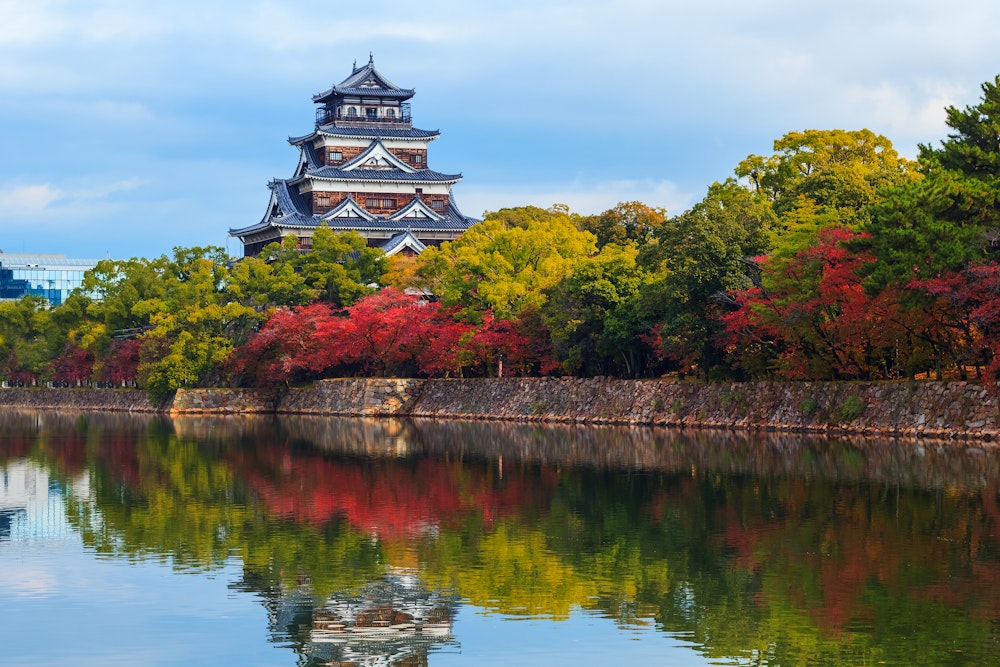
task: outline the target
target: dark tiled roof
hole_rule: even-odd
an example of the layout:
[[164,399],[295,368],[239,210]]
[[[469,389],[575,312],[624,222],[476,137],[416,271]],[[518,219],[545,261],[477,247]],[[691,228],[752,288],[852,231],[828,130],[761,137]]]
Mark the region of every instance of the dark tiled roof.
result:
[[380,87],[354,87],[350,88],[346,87],[336,86],[319,97],[321,98],[314,97],[314,101],[323,101],[334,94],[342,95],[388,98],[407,99],[413,96],[416,91],[400,89],[398,90],[393,90]]
[[306,199],[298,193],[296,189],[289,188],[289,181],[281,179],[272,180],[268,186],[275,194],[280,211],[286,216],[294,215],[298,214],[307,216],[311,216],[310,210]]
[[322,167],[323,163],[315,148],[311,143],[300,146],[301,149],[306,158],[307,166],[307,171],[317,169]]
[[453,217],[463,218],[469,222],[469,226],[483,221],[478,218],[467,216],[460,211],[453,193],[449,189],[449,199],[448,214]]
[[392,254],[396,250],[401,247],[408,244],[418,251],[416,252],[421,252],[427,247],[421,242],[408,230],[397,234],[379,247],[388,255]]
[[367,219],[373,219],[377,217],[370,213],[357,203],[352,194],[349,193],[347,197],[329,211],[318,217],[327,220],[335,218],[346,209],[350,208],[357,212],[358,215]]
[[[370,221],[363,218],[336,218],[324,221],[331,229],[342,230],[400,231],[411,230],[415,232],[424,231],[463,231],[471,225],[465,218],[459,219],[448,216],[438,220],[433,220],[425,218],[408,218],[396,220],[391,220],[384,218],[377,218]],[[320,222],[317,218],[314,226],[319,226]]]
[[[290,189],[286,180],[276,179],[267,184],[272,193],[265,216],[259,223],[242,228],[231,228],[229,232],[231,236],[240,236],[260,231],[272,226],[277,221],[283,226],[297,226],[302,227],[315,226],[311,221],[312,217],[305,199],[294,189]],[[272,215],[272,208],[276,203],[278,210],[277,215]]]
[[[385,98],[408,99],[416,93],[413,89],[401,89],[374,68],[373,59],[370,58],[368,64],[359,68],[355,67],[352,72],[345,80],[322,93],[313,96],[313,101],[318,103],[326,101],[336,95],[350,95]],[[374,82],[375,86],[363,85],[369,80]]]
[[413,128],[379,128],[337,127],[332,124],[319,126],[315,132],[298,137],[289,137],[288,142],[293,145],[298,145],[310,140],[319,134],[337,137],[357,137],[374,139],[383,138],[403,138],[412,139],[435,138],[441,135],[439,130],[424,130]]
[[[373,154],[380,151],[388,164],[393,165],[393,168],[408,173],[412,173],[418,171],[407,164],[387,149],[380,139],[374,139],[368,147],[358,155],[342,164],[337,167],[344,171],[353,171],[357,170],[357,165],[362,165]],[[380,167],[381,170],[386,167]]]
[[442,214],[436,212],[423,201],[419,194],[406,205],[397,211],[389,217],[394,220],[400,220],[407,219],[407,215],[411,212],[415,210],[419,211],[431,219],[438,219],[443,217]]
[[453,202],[453,197],[446,212],[442,212],[440,220],[424,218],[401,218],[393,220],[380,216],[369,219],[360,217],[326,218],[309,214],[304,200],[286,180],[275,180],[269,184],[279,211],[278,215],[270,217],[270,203],[267,217],[259,223],[245,228],[230,229],[230,236],[243,236],[272,227],[291,229],[303,229],[314,228],[324,224],[335,230],[382,231],[463,231],[480,220],[465,216]]

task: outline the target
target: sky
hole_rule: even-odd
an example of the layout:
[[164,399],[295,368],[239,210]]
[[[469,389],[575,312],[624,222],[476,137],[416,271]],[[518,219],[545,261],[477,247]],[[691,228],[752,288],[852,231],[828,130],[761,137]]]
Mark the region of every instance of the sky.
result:
[[801,0],[680,0],[556,0],[363,2],[231,0],[0,0],[0,251],[61,254],[77,258],[158,257],[180,247],[216,245],[242,255],[240,242],[227,231],[259,222],[266,211],[269,179],[291,177],[299,155],[286,138],[310,133],[315,121],[312,95],[338,83],[369,58],[396,85],[417,90],[411,107],[415,127],[442,131],[428,153],[431,169],[464,175],[453,191],[457,204],[470,216],[509,206],[567,204],[575,213],[599,213],[622,201],[637,200],[678,214],[701,199],[712,182],[725,180],[748,154],[771,154],[774,140],[795,129],[870,129],[889,138],[902,156],[915,157],[919,143],[935,145],[947,136],[944,108],[978,103],[982,84],[1000,74],[1000,4],[990,0],[877,0],[818,3]]

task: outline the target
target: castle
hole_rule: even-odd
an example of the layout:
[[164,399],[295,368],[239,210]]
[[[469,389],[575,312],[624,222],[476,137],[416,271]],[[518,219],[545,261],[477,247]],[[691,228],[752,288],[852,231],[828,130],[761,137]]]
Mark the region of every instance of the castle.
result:
[[228,231],[243,242],[245,256],[255,256],[268,244],[294,233],[302,250],[309,250],[314,229],[324,224],[334,231],[356,231],[367,238],[369,246],[380,247],[390,254],[403,251],[419,254],[427,245],[455,239],[479,220],[463,215],[453,199],[451,187],[462,178],[461,174],[444,174],[428,167],[428,145],[441,133],[413,128],[409,101],[416,91],[399,88],[375,69],[372,57],[365,66],[352,68],[350,76],[328,90],[312,97],[319,106],[313,132],[288,140],[301,151],[298,164],[291,178],[272,180],[268,185],[271,195],[267,210],[260,223]]

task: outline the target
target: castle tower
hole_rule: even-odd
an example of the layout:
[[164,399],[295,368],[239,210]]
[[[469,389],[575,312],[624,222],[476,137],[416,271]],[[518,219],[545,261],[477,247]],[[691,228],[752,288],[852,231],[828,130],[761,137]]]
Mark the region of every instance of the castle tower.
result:
[[244,243],[244,256],[255,256],[268,244],[294,233],[299,239],[300,249],[309,250],[313,231],[324,223],[335,231],[356,231],[368,239],[369,246],[382,247],[389,255],[406,249],[418,253],[427,245],[455,239],[479,220],[465,216],[455,204],[450,187],[462,179],[461,174],[444,174],[428,168],[428,144],[441,134],[412,127],[409,101],[415,90],[399,88],[375,69],[371,56],[366,66],[354,67],[347,79],[312,98],[318,106],[315,128],[310,134],[288,140],[300,150],[300,160],[291,178],[273,180],[267,185],[272,194],[265,215],[258,224],[228,231]]

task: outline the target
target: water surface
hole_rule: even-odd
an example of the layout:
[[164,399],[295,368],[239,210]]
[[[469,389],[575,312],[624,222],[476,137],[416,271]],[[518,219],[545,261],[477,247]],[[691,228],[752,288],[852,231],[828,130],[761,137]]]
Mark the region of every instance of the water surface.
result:
[[609,665],[1000,665],[1000,450],[992,447],[637,429],[423,421],[411,422],[316,418],[182,418],[6,412],[0,418],[0,660],[5,665]]

